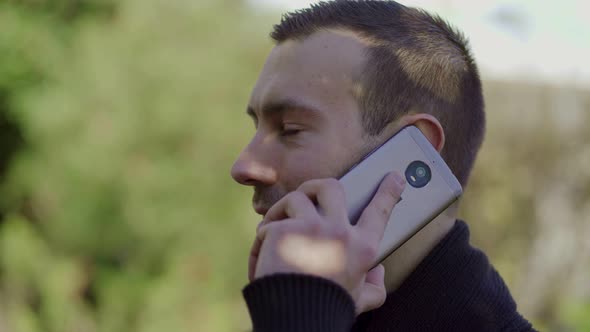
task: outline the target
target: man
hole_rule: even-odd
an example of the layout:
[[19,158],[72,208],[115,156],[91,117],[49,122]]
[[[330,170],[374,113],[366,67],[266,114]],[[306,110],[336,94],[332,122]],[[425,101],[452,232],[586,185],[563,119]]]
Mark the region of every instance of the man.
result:
[[481,85],[476,66],[463,37],[439,18],[391,1],[337,1],[318,3],[310,8],[285,15],[271,34],[276,43],[266,62],[252,93],[247,110],[256,127],[256,134],[234,164],[231,175],[238,183],[254,187],[253,207],[264,218],[258,227],[249,262],[249,283],[243,291],[256,331],[370,331],[444,330],[461,331],[532,330],[530,324],[519,315],[508,290],[483,253],[470,246],[467,224],[456,219],[457,204],[453,205],[386,259],[382,265],[368,271],[389,216],[406,183],[400,174],[388,174],[355,226],[350,226],[346,211],[346,199],[337,179],[365,155],[407,125],[416,125],[440,153],[461,183],[465,187],[484,133],[485,122]]

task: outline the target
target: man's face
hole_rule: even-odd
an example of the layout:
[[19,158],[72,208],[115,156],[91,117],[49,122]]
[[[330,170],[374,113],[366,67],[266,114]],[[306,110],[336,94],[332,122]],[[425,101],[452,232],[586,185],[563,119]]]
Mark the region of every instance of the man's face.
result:
[[301,41],[288,40],[275,47],[269,56],[252,92],[247,111],[256,125],[256,133],[234,164],[231,171],[232,176],[239,184],[254,186],[253,206],[256,212],[262,215],[282,197],[307,180],[342,176],[369,148],[364,139],[356,95],[362,90],[353,82],[362,69],[365,58],[363,44],[350,34],[335,32],[324,31],[313,34]]

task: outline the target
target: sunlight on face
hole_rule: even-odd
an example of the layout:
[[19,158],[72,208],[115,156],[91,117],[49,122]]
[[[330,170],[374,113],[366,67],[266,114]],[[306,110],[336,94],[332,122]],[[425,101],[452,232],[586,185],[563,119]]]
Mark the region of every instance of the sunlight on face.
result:
[[306,236],[298,234],[288,234],[282,240],[279,245],[279,255],[288,263],[300,269],[304,272],[317,275],[327,275],[336,273],[345,269],[345,254],[343,245],[336,240],[327,240],[311,239]]

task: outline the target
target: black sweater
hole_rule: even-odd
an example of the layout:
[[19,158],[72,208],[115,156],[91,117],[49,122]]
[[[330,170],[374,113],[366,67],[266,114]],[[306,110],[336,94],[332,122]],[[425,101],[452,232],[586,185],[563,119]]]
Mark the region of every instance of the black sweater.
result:
[[277,274],[254,280],[242,290],[252,319],[254,331],[483,331],[533,331],[531,325],[517,312],[515,303],[502,279],[489,262],[485,254],[469,245],[469,229],[463,221],[457,221],[449,233],[418,266],[397,290],[388,294],[385,304],[378,309],[362,314],[355,319],[353,300],[345,290],[334,282],[322,278],[299,274]]

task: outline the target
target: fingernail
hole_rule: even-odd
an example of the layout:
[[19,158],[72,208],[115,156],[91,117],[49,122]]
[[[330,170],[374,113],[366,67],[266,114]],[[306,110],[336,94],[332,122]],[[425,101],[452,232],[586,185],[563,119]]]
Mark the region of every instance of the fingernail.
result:
[[401,187],[404,186],[405,182],[405,180],[401,174],[395,171],[393,175],[394,179],[398,185],[399,186]]

